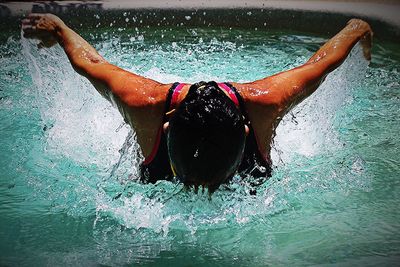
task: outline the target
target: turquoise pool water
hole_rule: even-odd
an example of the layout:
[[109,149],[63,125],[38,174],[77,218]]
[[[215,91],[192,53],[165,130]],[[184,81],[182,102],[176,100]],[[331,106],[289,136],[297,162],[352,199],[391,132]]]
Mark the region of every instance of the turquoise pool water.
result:
[[[38,51],[33,43],[20,37],[20,32],[2,32],[0,86],[0,266],[96,266],[146,265],[153,266],[270,266],[335,265],[355,266],[395,265],[400,261],[399,160],[400,45],[375,40],[372,61],[369,67],[362,57],[360,48],[356,47],[349,58],[338,70],[331,74],[315,94],[287,115],[278,128],[273,151],[274,173],[272,178],[257,188],[257,196],[250,196],[248,182],[235,178],[233,182],[215,193],[210,201],[206,195],[183,191],[181,185],[162,181],[153,186],[137,182],[137,168],[140,158],[134,135],[116,110],[98,94],[88,82],[73,71],[60,47]],[[327,40],[328,36],[317,36],[296,32],[280,32],[257,29],[183,28],[143,28],[137,29],[107,28],[88,31],[78,30],[110,61],[124,68],[163,82],[211,80],[224,81],[251,81],[302,64]]]

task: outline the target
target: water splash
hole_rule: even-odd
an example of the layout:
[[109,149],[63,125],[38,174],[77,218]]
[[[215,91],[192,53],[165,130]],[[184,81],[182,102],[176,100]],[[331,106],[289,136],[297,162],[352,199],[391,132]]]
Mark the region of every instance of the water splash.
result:
[[[89,83],[74,72],[60,47],[44,50],[37,50],[32,42],[22,38],[23,52],[30,67],[32,78],[37,88],[37,97],[31,104],[39,108],[45,134],[44,152],[49,155],[44,158],[44,166],[71,164],[75,167],[61,168],[57,166],[54,176],[68,176],[61,184],[52,186],[54,193],[49,196],[62,209],[67,209],[70,215],[91,216],[95,210],[94,229],[100,229],[99,238],[103,236],[106,225],[111,233],[121,233],[120,225],[149,238],[156,232],[156,239],[168,240],[170,231],[187,231],[194,239],[199,231],[252,224],[256,221],[267,223],[264,218],[284,213],[299,204],[306,190],[322,190],[335,186],[333,180],[322,181],[305,176],[299,179],[297,172],[303,168],[308,170],[318,166],[320,158],[330,153],[340,141],[334,128],[335,115],[345,103],[351,100],[351,86],[360,79],[365,64],[360,59],[360,48],[353,51],[351,57],[336,71],[329,76],[326,81],[311,98],[305,101],[283,120],[278,128],[273,157],[279,168],[272,179],[258,187],[256,196],[249,193],[253,189],[249,181],[235,177],[234,181],[215,193],[210,201],[207,194],[188,192],[179,184],[161,181],[155,185],[138,183],[138,166],[142,160],[134,133],[123,122],[117,111],[97,94]],[[306,57],[285,58],[296,48],[267,47],[258,43],[243,45],[241,39],[228,40],[212,38],[207,41],[202,30],[196,30],[197,35],[183,43],[147,44],[152,39],[141,32],[129,33],[125,36],[99,41],[94,44],[107,59],[132,71],[163,82],[211,80],[237,80],[244,81],[253,80],[288,67],[293,67],[304,61]],[[356,158],[353,165],[356,170],[362,169],[362,160]],[[309,157],[301,160],[294,159],[298,155]],[[255,59],[259,54],[265,54],[265,58]],[[110,219],[119,223],[109,226]],[[133,44],[125,42],[125,38],[133,40]],[[177,64],[176,57],[185,63]],[[268,42],[276,42],[274,36]],[[76,188],[73,192],[69,192],[70,188]],[[86,207],[81,212],[79,206]],[[349,73],[355,73],[349,79]],[[60,192],[63,197],[56,197]]]
[[129,131],[128,127],[119,127],[123,121],[117,110],[112,107],[109,103],[100,97],[90,83],[74,72],[63,50],[59,46],[49,49],[36,49],[34,42],[22,38],[23,53],[28,63],[36,89],[36,97],[30,105],[37,106],[41,113],[41,118],[43,122],[43,128],[46,134],[46,151],[57,156],[67,157],[77,162],[87,165],[94,164],[107,168],[119,157],[118,150],[122,145]]
[[352,51],[349,56],[340,67],[328,75],[326,79],[313,95],[305,100],[284,117],[276,130],[276,136],[274,140],[274,148],[272,152],[272,160],[280,166],[283,163],[291,161],[291,157],[299,155],[310,157],[320,154],[338,150],[342,145],[337,135],[336,127],[340,127],[340,122],[337,121],[337,114],[348,104],[352,101],[352,96],[354,88],[361,82],[366,73],[368,62],[363,59],[361,46],[357,45]]
[[[115,147],[113,159],[104,165],[87,163],[103,161],[109,152],[101,151],[80,157],[85,152],[70,153],[69,142],[73,146],[81,140],[67,140],[60,147],[48,134],[52,122],[69,119],[55,109],[54,96],[63,94],[53,90],[66,90],[97,103],[87,103],[89,112],[106,103],[69,68],[66,76],[53,66],[54,73],[32,43],[28,48],[40,71],[43,88],[35,88],[28,67],[29,57],[22,55],[18,32],[5,43],[0,44],[2,71],[0,75],[1,157],[0,200],[2,224],[0,237],[4,246],[2,260],[12,265],[28,265],[34,262],[40,265],[108,265],[184,265],[190,262],[201,267],[215,261],[220,266],[313,265],[323,262],[386,265],[398,261],[394,254],[399,237],[398,189],[399,99],[399,45],[375,41],[373,61],[364,78],[347,78],[355,70],[359,71],[365,63],[356,58],[349,63],[356,65],[346,74],[339,72],[337,77],[328,77],[326,84],[348,82],[351,96],[344,96],[345,106],[339,101],[340,108],[326,109],[324,105],[318,107],[318,112],[328,112],[329,123],[321,122],[320,132],[326,131],[311,149],[296,148],[293,153],[287,145],[276,142],[282,155],[271,180],[256,188],[257,195],[250,195],[248,181],[236,177],[234,182],[217,191],[210,201],[207,194],[187,192],[178,183],[160,182],[155,185],[145,185],[129,180],[130,170],[135,167],[135,153],[131,152],[134,135],[123,123],[115,123],[110,132],[125,131]],[[295,36],[289,33],[257,32],[241,29],[225,30],[209,28],[195,29],[197,36],[186,29],[163,29],[164,41],[151,36],[153,30],[106,34],[95,32],[82,32],[98,48],[111,44],[107,36],[115,34],[121,40],[100,51],[114,63],[161,80],[198,81],[193,75],[197,70],[206,76],[221,81],[247,81],[254,80],[303,63],[322,44],[320,38]],[[288,117],[289,128],[295,131],[314,117],[316,109],[304,102],[306,112],[294,113],[296,118],[305,117],[297,124]],[[209,45],[215,35],[218,52],[195,51],[202,42]],[[45,85],[53,80],[68,80],[74,80],[69,87]],[[236,43],[236,50],[224,49],[224,41]],[[101,143],[110,142],[108,133],[101,137],[94,133]],[[129,44],[128,39],[144,35],[143,41]],[[68,61],[60,51],[59,63],[69,67]],[[325,136],[332,137],[332,145],[322,146]],[[183,63],[177,64],[180,53],[173,54],[174,49],[182,50]],[[324,104],[336,103],[336,95],[332,94]],[[328,94],[336,86],[323,85]],[[312,123],[303,133],[316,131]],[[318,90],[315,95],[317,103],[322,98]],[[82,124],[90,123],[83,114]],[[66,127],[75,125],[67,122]]]

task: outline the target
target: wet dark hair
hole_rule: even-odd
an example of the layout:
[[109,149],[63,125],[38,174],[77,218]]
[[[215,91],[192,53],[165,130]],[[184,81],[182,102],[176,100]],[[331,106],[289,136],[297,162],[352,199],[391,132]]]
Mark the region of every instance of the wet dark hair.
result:
[[231,99],[221,90],[215,82],[200,82],[191,86],[187,95],[172,116],[169,122],[169,129],[167,135],[167,144],[169,157],[179,179],[187,186],[194,186],[196,191],[199,186],[208,187],[209,194],[213,192],[223,183],[232,177],[240,164],[244,149],[246,136],[244,123],[242,114]]

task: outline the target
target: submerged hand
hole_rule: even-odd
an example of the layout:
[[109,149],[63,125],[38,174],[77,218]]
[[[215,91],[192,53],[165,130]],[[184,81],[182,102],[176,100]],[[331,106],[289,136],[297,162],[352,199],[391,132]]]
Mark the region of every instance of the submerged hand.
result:
[[58,17],[54,15],[50,14],[45,14],[31,13],[26,18],[22,20],[22,24],[23,36],[26,38],[37,39],[41,41],[38,45],[39,48],[44,47],[50,47],[57,43],[57,31],[59,31],[64,24],[62,20]]

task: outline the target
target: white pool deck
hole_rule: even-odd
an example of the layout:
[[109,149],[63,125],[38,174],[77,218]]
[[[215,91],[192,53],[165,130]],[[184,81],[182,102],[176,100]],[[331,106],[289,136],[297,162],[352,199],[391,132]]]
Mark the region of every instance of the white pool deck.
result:
[[[383,21],[400,28],[400,0],[385,0],[381,1],[363,0],[359,0],[347,1],[343,0],[335,1],[313,0],[283,0],[279,1],[265,0],[178,0],[168,0],[164,1],[158,0],[106,0],[102,1],[84,1],[85,4],[91,3],[102,4],[102,9],[106,10],[117,9],[211,9],[255,8],[266,9],[300,10],[309,11],[320,11],[325,12],[340,13],[357,16],[369,17]],[[31,11],[34,2],[3,2],[2,5],[6,5],[11,11],[12,15],[25,14]],[[60,5],[71,3],[81,3],[78,1],[54,1]]]

